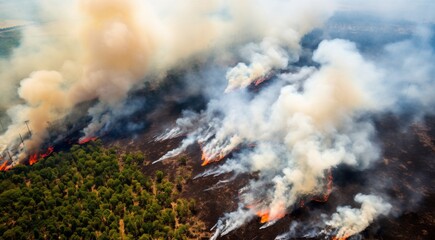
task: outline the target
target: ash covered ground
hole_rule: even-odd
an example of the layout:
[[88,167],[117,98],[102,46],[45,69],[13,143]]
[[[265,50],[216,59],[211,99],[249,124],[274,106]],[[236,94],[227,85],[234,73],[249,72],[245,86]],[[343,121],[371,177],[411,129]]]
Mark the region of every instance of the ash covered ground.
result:
[[[294,210],[271,227],[260,229],[262,225],[259,218],[253,220],[221,239],[275,239],[278,235],[288,233],[293,222],[300,222],[299,229],[295,228],[294,236],[283,239],[325,239],[327,236],[304,237],[304,224],[319,220],[322,213],[332,214],[338,205],[345,205],[352,202],[352,197],[359,192],[372,188],[377,188],[381,190],[394,200],[395,214],[378,220],[360,234],[357,238],[368,239],[433,239],[435,235],[435,193],[433,176],[435,172],[435,166],[433,160],[435,156],[435,130],[429,126],[435,126],[435,117],[429,116],[422,122],[410,124],[404,123],[396,117],[386,115],[376,119],[376,127],[379,134],[379,142],[382,146],[384,158],[368,171],[356,171],[344,166],[340,166],[333,171],[333,190],[327,202],[310,201],[303,206],[298,206]],[[195,198],[198,204],[200,218],[206,223],[208,228],[212,228],[223,214],[237,208],[238,201],[237,197],[239,189],[245,185],[248,180],[255,176],[243,175],[228,184],[220,184],[218,188],[212,189],[219,181],[231,178],[231,173],[225,176],[190,179],[185,188],[182,196]],[[154,142],[155,136],[159,134],[161,126],[171,122],[150,121],[145,133],[138,133],[124,138],[105,141],[108,146],[118,146],[128,151],[140,150],[146,152],[149,157],[149,162],[143,167],[143,171],[150,174],[160,169],[164,169],[176,177],[176,168],[180,163],[177,158],[153,165],[152,161],[158,158],[179,144],[181,138],[163,142]],[[188,165],[192,170],[192,177],[201,174],[208,168],[214,166],[201,167],[201,152],[199,146],[193,146],[183,154],[189,158]],[[155,111],[158,115],[172,112],[173,114],[165,119],[174,119],[177,115],[177,110],[163,108]]]

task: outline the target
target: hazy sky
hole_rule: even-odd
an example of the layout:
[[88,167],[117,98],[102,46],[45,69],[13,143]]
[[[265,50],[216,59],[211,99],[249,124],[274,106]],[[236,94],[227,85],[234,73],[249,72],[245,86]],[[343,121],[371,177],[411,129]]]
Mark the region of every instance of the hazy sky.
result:
[[[350,11],[369,12],[377,15],[395,19],[409,20],[419,22],[431,22],[435,23],[435,1],[431,0],[355,0],[337,0],[340,10]],[[0,20],[13,19],[32,20],[37,12],[37,5],[35,0],[16,0],[12,1],[8,0],[0,0]]]
[[407,20],[419,22],[435,22],[435,1],[431,0],[362,0],[337,0],[339,4],[339,10],[353,11],[370,12],[377,15],[389,18]]

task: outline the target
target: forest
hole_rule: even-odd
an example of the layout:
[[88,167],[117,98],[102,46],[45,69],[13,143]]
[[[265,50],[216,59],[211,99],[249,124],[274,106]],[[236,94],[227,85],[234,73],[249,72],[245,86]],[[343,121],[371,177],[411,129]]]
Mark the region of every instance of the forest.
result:
[[0,172],[0,239],[187,239],[198,238],[202,228],[201,223],[195,216],[195,201],[179,197],[184,176],[178,176],[175,184],[163,171],[157,171],[151,176],[146,175],[140,170],[146,158],[142,152],[128,153],[122,153],[119,149],[113,148],[107,149],[103,147],[101,142],[98,140],[84,145],[74,145],[68,150],[55,153],[31,166],[19,165],[7,172]]

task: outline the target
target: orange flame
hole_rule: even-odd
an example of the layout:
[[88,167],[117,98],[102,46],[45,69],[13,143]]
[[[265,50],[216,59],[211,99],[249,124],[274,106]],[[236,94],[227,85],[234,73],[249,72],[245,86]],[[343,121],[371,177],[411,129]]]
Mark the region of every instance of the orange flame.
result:
[[0,171],[5,171],[9,170],[10,166],[8,166],[8,161],[4,161],[2,165],[0,165]]
[[255,214],[258,214],[256,215],[260,217],[260,223],[264,223],[269,221],[269,212],[264,210],[263,211],[259,211]]
[[78,143],[81,145],[89,142],[97,140],[97,137],[84,137],[80,139],[79,139]]
[[338,237],[336,236],[331,239],[333,240],[345,240],[349,237],[346,236],[342,237]]
[[[30,166],[33,165],[38,162],[39,159],[41,159],[45,158],[49,156],[53,153],[54,149],[54,147],[50,146],[45,153],[41,154],[37,153],[30,155],[28,162]],[[0,166],[0,171],[7,171],[14,167],[12,166],[14,165],[8,165],[8,161],[4,161]]]
[[32,165],[38,162],[39,159],[41,159],[45,158],[49,156],[53,153],[54,149],[54,147],[50,146],[45,153],[41,154],[37,153],[34,154],[29,157],[29,165]]
[[[326,190],[322,197],[320,198],[315,198],[312,200],[319,202],[327,202],[332,191],[333,183],[333,178],[331,169],[329,169],[328,174],[328,178],[327,176],[328,181],[326,185]],[[338,239],[341,240],[343,239]]]
[[54,148],[55,147],[51,146],[47,149],[46,153],[41,154],[40,157],[41,158],[45,158],[49,156],[53,153],[54,149]]
[[284,217],[285,216],[285,212],[284,211],[280,211],[279,213],[272,217],[271,215],[270,217],[270,211],[268,210],[259,210],[261,211],[257,211],[256,215],[260,217],[260,223],[264,223],[280,219]]
[[254,85],[257,86],[268,80],[274,75],[273,71],[269,71],[271,72],[266,73],[254,80]]
[[281,219],[282,218],[286,215],[286,209],[283,204],[278,204],[279,208],[278,213],[273,216],[270,215],[270,209],[264,208],[259,208],[256,203],[252,204],[250,204],[246,206],[247,208],[252,209],[259,209],[261,210],[256,210],[256,215],[260,217],[260,223],[264,223],[272,221]]
[[201,159],[203,161],[201,165],[201,166],[205,166],[212,162],[217,162],[223,159],[223,158],[227,155],[221,152],[218,156],[209,156],[204,149],[202,144],[199,141],[198,143],[201,149],[202,154]]
[[37,163],[38,159],[38,153],[36,153],[32,155],[29,157],[29,165],[33,165],[33,164]]
[[202,157],[201,158],[203,162],[201,165],[201,166],[205,166],[212,162],[217,162],[223,159],[225,156],[224,154],[220,154],[216,157],[212,158],[214,157],[208,157],[206,153],[203,151],[202,153]]
[[266,76],[262,76],[264,77],[261,77],[254,82],[254,85],[257,86],[264,82],[266,80]]

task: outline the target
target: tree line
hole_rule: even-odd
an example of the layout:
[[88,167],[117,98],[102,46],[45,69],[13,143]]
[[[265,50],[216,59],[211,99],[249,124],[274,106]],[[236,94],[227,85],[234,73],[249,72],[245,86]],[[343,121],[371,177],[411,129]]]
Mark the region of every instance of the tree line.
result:
[[171,182],[164,172],[157,170],[153,176],[145,176],[140,169],[146,157],[140,152],[119,154],[116,148],[105,149],[100,142],[96,141],[83,145],[74,145],[67,151],[57,153],[31,166],[19,165],[9,171],[0,173],[0,233],[1,239],[185,239],[198,238],[198,228],[199,221],[195,220],[195,201],[182,198],[178,198],[179,186]]

